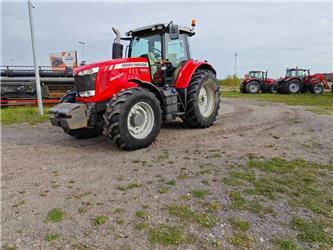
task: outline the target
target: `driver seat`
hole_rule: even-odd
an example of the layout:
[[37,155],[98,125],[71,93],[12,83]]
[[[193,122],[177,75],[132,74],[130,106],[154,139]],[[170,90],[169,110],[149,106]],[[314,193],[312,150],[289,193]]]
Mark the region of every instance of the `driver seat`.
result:
[[155,56],[154,53],[150,52],[146,53],[148,54],[144,54],[139,57],[143,57],[147,59],[149,64],[151,76],[153,80],[153,78],[154,74],[158,71],[157,67],[157,63],[158,61]]

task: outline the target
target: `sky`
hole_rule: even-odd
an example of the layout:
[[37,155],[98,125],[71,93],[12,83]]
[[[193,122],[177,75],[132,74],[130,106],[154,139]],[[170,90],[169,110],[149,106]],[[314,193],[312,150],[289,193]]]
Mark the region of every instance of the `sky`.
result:
[[[297,2],[293,3],[283,2],[190,2],[165,2],[161,3],[153,2],[69,2],[35,1],[33,11],[36,33],[38,59],[39,65],[50,65],[48,54],[65,50],[77,50],[79,61],[82,57],[82,50],[78,40],[86,42],[85,51],[86,62],[95,62],[111,59],[111,47],[114,37],[111,27],[117,27],[124,36],[127,31],[134,28],[156,23],[167,23],[172,20],[177,24],[189,26],[193,17],[197,22],[195,29],[196,35],[191,37],[192,57],[199,60],[206,60],[214,66],[220,78],[234,74],[234,55],[237,51],[237,76],[243,76],[248,70],[268,70],[270,76],[276,78],[285,74],[286,67],[295,67],[310,68],[312,72],[333,72],[332,45],[332,2]],[[1,1],[1,65],[33,65],[28,9],[26,1]]]

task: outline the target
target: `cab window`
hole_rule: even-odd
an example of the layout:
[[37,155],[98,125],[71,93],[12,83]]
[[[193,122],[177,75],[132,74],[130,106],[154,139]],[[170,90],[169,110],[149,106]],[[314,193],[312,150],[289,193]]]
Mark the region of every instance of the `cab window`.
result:
[[183,34],[179,34],[179,39],[173,40],[170,39],[170,37],[169,33],[165,33],[166,46],[165,44],[166,52],[166,59],[171,63],[173,67],[178,67],[182,61],[185,61],[189,59],[189,56],[187,48],[187,35]]
[[131,46],[131,50],[130,57],[140,57],[144,55],[153,55],[155,60],[161,60],[162,58],[162,53],[161,36],[159,35],[149,35],[151,36],[135,37],[133,40]]

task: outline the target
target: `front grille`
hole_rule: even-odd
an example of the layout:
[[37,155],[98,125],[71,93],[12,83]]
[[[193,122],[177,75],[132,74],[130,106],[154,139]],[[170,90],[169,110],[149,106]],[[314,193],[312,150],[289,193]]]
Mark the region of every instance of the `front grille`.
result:
[[92,73],[94,74],[88,74],[81,76],[77,75],[76,74],[74,78],[75,82],[75,87],[77,92],[89,91],[90,90],[95,90],[95,82],[97,73]]

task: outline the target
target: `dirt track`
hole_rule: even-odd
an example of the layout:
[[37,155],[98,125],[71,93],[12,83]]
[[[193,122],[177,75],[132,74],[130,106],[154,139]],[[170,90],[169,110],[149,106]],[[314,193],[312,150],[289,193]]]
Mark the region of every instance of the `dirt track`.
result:
[[[165,124],[156,142],[148,148],[132,152],[121,151],[107,141],[104,136],[86,140],[76,140],[63,133],[61,129],[52,127],[48,122],[34,126],[23,125],[2,126],[2,174],[1,179],[2,199],[2,245],[12,245],[20,249],[42,249],[61,247],[69,249],[89,247],[101,249],[127,247],[134,249],[144,249],[149,245],[146,232],[136,230],[133,226],[138,219],[134,214],[144,207],[148,214],[147,224],[154,225],[162,223],[177,223],[176,219],[168,215],[164,208],[167,204],[178,201],[194,189],[203,189],[201,181],[203,177],[213,182],[208,188],[211,194],[205,200],[218,200],[224,208],[229,202],[227,192],[231,189],[220,181],[231,164],[245,164],[250,157],[260,157],[269,158],[277,156],[289,159],[299,158],[320,163],[330,163],[333,159],[333,117],[317,115],[307,111],[302,107],[294,107],[281,104],[234,99],[224,99],[222,107],[222,114],[214,126],[208,129],[188,129],[180,122]],[[295,233],[277,223],[283,222],[288,213],[287,208],[282,205],[279,217],[267,216],[261,218],[241,212],[222,209],[218,214],[219,222],[212,229],[202,229],[192,225],[189,230],[200,239],[220,242],[223,248],[233,247],[225,240],[232,231],[225,218],[229,216],[247,216],[253,226],[250,232],[256,239],[255,248],[265,249],[272,246],[270,241],[274,236]],[[56,206],[65,210],[65,218],[62,222],[54,223],[45,221],[48,211]],[[108,221],[100,226],[93,226],[92,219],[98,215],[108,215]],[[45,241],[44,236],[49,232],[56,232],[62,235],[60,239],[51,243]],[[118,190],[116,186],[139,182],[141,187],[125,191]],[[165,193],[159,191],[165,182],[173,179],[178,182]],[[204,175],[197,174],[203,166],[210,166],[216,170]],[[188,199],[187,203],[194,207],[198,205],[195,199]],[[191,176],[188,178],[180,178],[180,176]],[[194,243],[190,248],[196,248]]]

